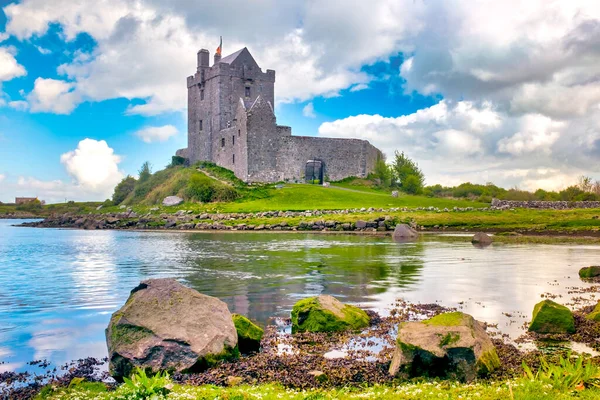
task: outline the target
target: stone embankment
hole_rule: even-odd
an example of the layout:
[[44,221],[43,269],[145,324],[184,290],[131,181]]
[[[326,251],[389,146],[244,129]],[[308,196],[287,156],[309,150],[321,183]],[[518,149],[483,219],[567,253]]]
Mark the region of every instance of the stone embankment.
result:
[[492,199],[491,208],[500,210],[509,209],[520,208],[543,209],[563,210],[564,209],[575,209],[580,208],[585,209],[600,208],[600,201],[520,201],[506,200]]
[[[158,214],[148,213],[140,216],[130,208],[118,213],[90,214],[86,215],[66,214],[49,217],[42,221],[22,224],[23,226],[61,228],[93,229],[157,229],[180,230],[248,230],[261,231],[265,230],[280,231],[354,231],[377,232],[394,231],[397,223],[396,219],[390,216],[378,216],[352,222],[345,221],[343,216],[356,213],[365,214],[373,213],[425,211],[434,212],[466,212],[476,210],[472,207],[462,208],[456,207],[452,209],[431,207],[410,209],[404,208],[379,209],[369,208],[336,210],[290,211],[277,211],[250,213],[195,213],[190,210],[180,210],[174,213],[164,213]],[[307,218],[292,224],[286,221],[278,221],[250,224],[243,222],[250,220],[265,220],[283,218]]]

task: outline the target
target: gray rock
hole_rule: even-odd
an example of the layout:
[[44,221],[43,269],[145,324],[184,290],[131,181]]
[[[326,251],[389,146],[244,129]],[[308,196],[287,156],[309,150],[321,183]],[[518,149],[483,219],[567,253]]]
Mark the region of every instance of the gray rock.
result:
[[325,182],[321,185],[324,187],[330,187],[330,183],[329,182]]
[[473,237],[471,241],[474,244],[483,245],[487,245],[491,244],[493,240],[492,237],[482,232],[477,232]]
[[418,232],[416,231],[408,225],[404,224],[398,224],[395,228],[393,234],[393,238],[397,240],[399,240],[414,239],[418,237]]
[[155,372],[163,370],[170,370],[180,372],[206,369],[216,359],[228,359],[237,357],[237,334],[227,305],[219,299],[204,295],[179,283],[173,279],[151,279],[142,282],[132,290],[129,298],[123,307],[112,315],[106,334],[109,358],[109,372],[118,380],[129,375],[135,367],[145,368]]
[[173,206],[181,204],[184,200],[181,198],[177,196],[169,196],[165,198],[162,203],[165,206]]
[[397,191],[392,191],[391,195],[393,196],[391,197],[397,198],[399,196],[399,192]]
[[416,322],[404,322],[399,327],[397,345],[389,371],[393,377],[400,372],[409,376],[423,376],[440,377],[469,382],[480,376],[484,376],[500,366],[500,362],[494,346],[491,340],[480,323],[471,316],[460,312],[441,314],[426,321]]
[[126,205],[121,205],[120,204],[119,209],[126,209],[127,208]]
[[367,223],[365,221],[359,220],[355,222],[356,229],[363,229],[367,227]]
[[96,210],[101,210],[103,207],[103,205],[98,205],[100,206],[96,207]]

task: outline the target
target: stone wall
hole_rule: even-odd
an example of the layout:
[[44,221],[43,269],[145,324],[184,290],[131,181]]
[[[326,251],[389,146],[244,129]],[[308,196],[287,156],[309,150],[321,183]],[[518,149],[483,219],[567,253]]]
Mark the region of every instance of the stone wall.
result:
[[517,201],[493,199],[492,202],[492,207],[500,209],[517,208],[544,209],[554,209],[558,210],[563,209],[590,208],[600,208],[600,201]]
[[377,158],[381,153],[366,141],[357,139],[345,139],[296,136],[280,137],[281,146],[277,158],[277,168],[281,175],[280,180],[304,180],[306,161],[315,159],[323,161],[325,166],[324,175],[328,180],[339,180],[349,176],[366,177],[374,168]]

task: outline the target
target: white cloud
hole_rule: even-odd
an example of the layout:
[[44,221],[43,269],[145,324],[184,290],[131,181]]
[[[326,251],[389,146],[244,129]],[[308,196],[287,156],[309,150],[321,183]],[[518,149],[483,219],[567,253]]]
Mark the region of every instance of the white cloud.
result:
[[310,102],[304,106],[302,110],[303,117],[304,116],[308,118],[316,118],[316,116],[313,103],[311,102]]
[[99,141],[87,138],[79,142],[78,147],[74,150],[63,154],[60,158],[61,163],[64,165],[67,172],[74,180],[77,185],[104,195],[104,198],[108,197],[118,182],[123,178],[124,174],[119,170],[118,165],[121,161],[121,157],[114,154],[114,150],[103,140]]
[[[420,163],[430,184],[439,183],[446,185],[458,184],[465,181],[484,183],[491,181],[505,187],[519,186],[525,188],[562,188],[575,182],[577,177],[583,174],[600,177],[600,168],[594,167],[595,153],[586,152],[573,153],[574,142],[567,135],[570,125],[538,114],[529,114],[522,116],[513,116],[495,108],[490,103],[454,102],[445,100],[433,106],[408,115],[392,118],[375,115],[359,115],[321,124],[318,136],[333,137],[353,137],[367,140],[384,151],[390,160],[395,150],[403,151]],[[600,138],[592,137],[580,146],[592,147]]]
[[521,126],[521,130],[510,137],[501,139],[498,143],[498,150],[515,155],[520,155],[540,151],[549,153],[553,144],[559,139],[560,133],[557,131],[564,126],[564,123],[556,122],[549,118],[542,115],[537,114],[535,115],[528,115],[522,118]]
[[76,106],[80,102],[80,97],[74,90],[74,84],[66,81],[51,79],[37,78],[34,83],[34,89],[27,97],[32,112],[46,112],[60,114],[69,114]]
[[8,39],[9,37],[9,35],[8,34],[4,32],[0,32],[0,43]]
[[48,49],[44,48],[40,46],[35,46],[38,51],[43,55],[48,55],[52,53],[52,51]]
[[15,60],[16,51],[14,47],[0,47],[0,82],[4,81],[8,81],[14,78],[26,75],[26,71],[24,67],[18,63],[16,59]]
[[177,128],[172,125],[167,125],[159,127],[146,127],[136,132],[136,135],[146,143],[161,142],[167,141],[170,137],[175,136],[178,132]]
[[370,87],[366,84],[364,83],[360,83],[355,85],[350,88],[350,92],[355,92],[367,89]]
[[4,174],[0,174],[0,182],[2,182],[6,177]]
[[18,101],[12,101],[8,102],[8,106],[18,111],[25,111],[29,109],[29,103],[28,103],[25,101],[20,100]]

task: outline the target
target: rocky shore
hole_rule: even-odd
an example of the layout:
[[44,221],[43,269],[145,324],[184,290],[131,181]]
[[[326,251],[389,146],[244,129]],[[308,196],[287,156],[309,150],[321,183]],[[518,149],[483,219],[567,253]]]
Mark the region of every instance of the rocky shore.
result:
[[[380,232],[393,231],[397,223],[397,218],[387,215],[349,222],[345,216],[354,214],[393,213],[401,212],[406,213],[425,211],[435,213],[462,213],[476,210],[470,207],[466,208],[441,209],[434,207],[424,208],[371,208],[332,210],[290,211],[275,211],[251,213],[195,213],[190,210],[179,210],[173,213],[157,213],[159,209],[153,209],[148,213],[140,215],[129,207],[118,213],[102,213],[83,215],[70,213],[52,216],[40,221],[22,224],[22,226],[55,228],[96,229],[142,229],[186,230],[281,231],[341,231]],[[271,219],[303,219],[294,224],[286,221],[268,223]],[[249,220],[260,220],[266,222],[252,224],[241,222]],[[489,210],[485,208],[478,210],[483,211]],[[412,228],[417,228],[415,223]]]

